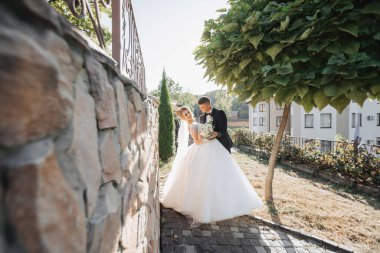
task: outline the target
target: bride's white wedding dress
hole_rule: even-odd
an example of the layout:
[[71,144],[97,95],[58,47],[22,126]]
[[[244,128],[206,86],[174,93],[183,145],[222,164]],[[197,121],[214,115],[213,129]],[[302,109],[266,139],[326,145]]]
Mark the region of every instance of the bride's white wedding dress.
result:
[[[228,219],[238,216],[248,214],[253,210],[262,206],[262,202],[256,193],[248,180],[230,154],[218,140],[214,139],[198,145],[194,143],[189,147],[179,144],[179,148],[170,173],[164,187],[161,202],[165,207],[171,208],[185,215],[191,216],[195,222],[206,223]],[[190,124],[190,130],[194,133],[199,133],[201,124],[197,123]],[[180,136],[186,135],[186,131],[181,125],[179,137],[183,143],[185,138],[180,138]],[[181,124],[187,124],[183,120]]]

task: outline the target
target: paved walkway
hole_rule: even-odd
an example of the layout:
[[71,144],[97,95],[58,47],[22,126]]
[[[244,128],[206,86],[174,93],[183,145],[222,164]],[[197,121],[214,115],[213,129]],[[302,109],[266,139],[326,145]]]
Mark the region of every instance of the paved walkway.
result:
[[161,208],[161,253],[189,253],[212,252],[222,253],[226,252],[241,253],[252,253],[256,252],[263,253],[270,252],[274,253],[279,252],[322,253],[329,252],[337,252],[332,250],[328,250],[317,244],[318,242],[308,241],[303,238],[298,238],[278,229],[274,229],[248,216],[244,216],[212,224],[204,224],[196,228],[191,228],[186,218],[182,215],[176,212],[171,209]]

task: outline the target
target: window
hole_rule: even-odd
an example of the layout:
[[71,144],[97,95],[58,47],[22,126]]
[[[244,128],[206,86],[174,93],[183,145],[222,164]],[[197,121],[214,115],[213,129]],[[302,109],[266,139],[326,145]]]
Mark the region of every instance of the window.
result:
[[265,126],[265,118],[264,117],[260,117],[259,120],[259,125],[261,126]]
[[259,104],[259,111],[261,112],[265,112],[265,108],[266,110],[265,105],[266,104]]
[[283,109],[283,106],[282,105],[276,104],[276,109],[279,110]]
[[380,145],[380,137],[377,137],[376,140],[376,145]]
[[320,141],[321,147],[321,151],[326,152],[331,152],[332,150],[332,141],[322,140]]
[[352,128],[355,128],[357,123],[356,115],[358,115],[359,119],[358,118],[359,122],[359,125],[361,128],[362,124],[362,115],[361,113],[355,114],[357,113],[352,113]]
[[253,119],[253,126],[257,126],[257,118],[255,116]]
[[281,123],[282,117],[283,116],[277,116],[276,119],[276,127],[279,127]]
[[331,113],[321,113],[320,116],[320,125],[321,123],[320,127],[323,128],[329,128],[333,127],[331,125]]
[[252,110],[253,113],[257,112],[256,111],[256,106],[254,106]]
[[313,114],[305,114],[305,128],[313,128],[314,124],[313,122],[314,116]]
[[377,113],[377,126],[380,126],[380,113]]

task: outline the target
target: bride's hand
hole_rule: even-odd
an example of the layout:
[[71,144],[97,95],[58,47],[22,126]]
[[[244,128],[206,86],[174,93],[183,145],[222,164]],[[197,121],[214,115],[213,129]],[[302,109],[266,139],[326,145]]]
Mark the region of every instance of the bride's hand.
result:
[[201,139],[196,139],[198,140],[194,140],[194,143],[198,145],[203,143],[203,140]]

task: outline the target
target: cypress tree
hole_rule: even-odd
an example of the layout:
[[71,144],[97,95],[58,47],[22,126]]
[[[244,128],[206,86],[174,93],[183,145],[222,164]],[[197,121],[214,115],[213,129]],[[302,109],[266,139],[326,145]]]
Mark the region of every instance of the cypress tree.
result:
[[167,85],[167,79],[166,74],[164,69],[162,76],[161,89],[159,111],[159,156],[161,160],[166,161],[173,155],[174,151],[174,118],[171,106],[170,97],[169,91]]

